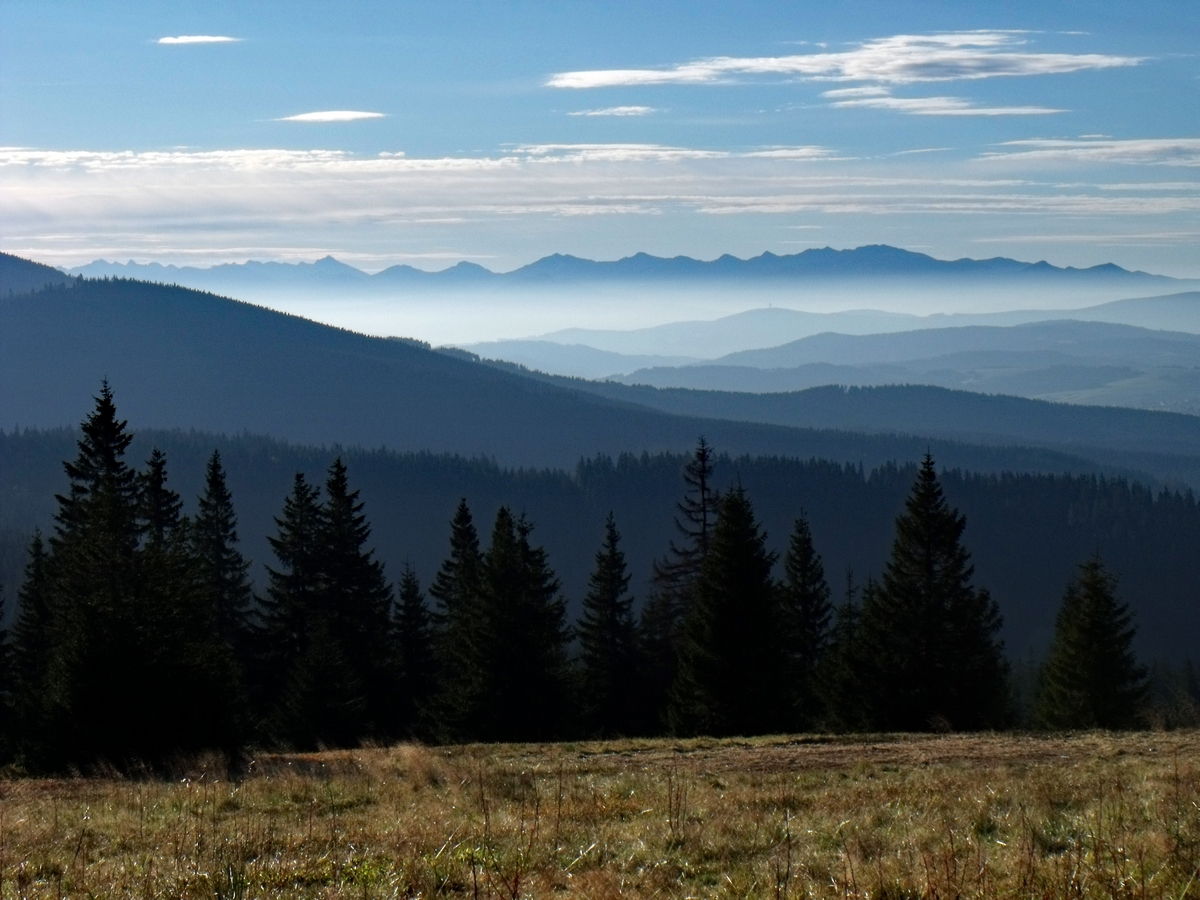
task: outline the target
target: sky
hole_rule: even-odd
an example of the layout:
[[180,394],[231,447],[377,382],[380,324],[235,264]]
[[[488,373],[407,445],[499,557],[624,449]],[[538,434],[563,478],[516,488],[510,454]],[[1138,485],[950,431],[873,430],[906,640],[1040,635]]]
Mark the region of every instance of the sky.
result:
[[1182,277],[1200,277],[1200,15],[1193,0],[946,2],[508,2],[164,3],[0,0],[0,249],[67,267],[103,258],[200,265],[249,259],[310,260],[329,254],[371,272],[399,262],[435,270],[465,259],[502,272],[555,252],[609,260],[637,252],[705,258],[887,243],[946,258],[1007,256],[1081,267],[1105,262]]

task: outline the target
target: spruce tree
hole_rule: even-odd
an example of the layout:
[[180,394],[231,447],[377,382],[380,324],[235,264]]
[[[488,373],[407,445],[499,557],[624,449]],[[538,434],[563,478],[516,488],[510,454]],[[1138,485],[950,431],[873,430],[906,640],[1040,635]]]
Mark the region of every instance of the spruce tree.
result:
[[813,546],[811,532],[803,513],[795,522],[787,554],[784,559],[784,580],[780,586],[783,618],[782,631],[788,663],[786,681],[790,694],[792,717],[788,727],[798,729],[812,728],[820,716],[818,671],[830,640],[830,626],[833,610],[821,558]]
[[751,502],[741,487],[724,495],[686,625],[677,680],[673,688],[669,723],[678,734],[749,735],[777,731],[785,726],[790,713],[784,686],[788,666],[781,632],[783,616],[772,572],[776,556],[766,548],[766,534],[757,523]]
[[630,580],[614,517],[611,510],[606,520],[604,543],[595,558],[595,567],[589,579],[589,590],[583,601],[582,615],[576,630],[580,641],[580,684],[584,723],[589,733],[599,736],[629,735],[640,727],[640,678],[636,628],[632,610],[633,599],[628,591]]
[[197,580],[197,565],[192,550],[190,520],[183,516],[179,494],[169,487],[166,456],[155,448],[139,478],[141,482],[138,522],[143,541],[138,557],[137,597],[147,679],[144,702],[157,713],[146,719],[146,727],[138,739],[139,752],[152,759],[163,759],[176,752],[215,749],[236,752],[243,736],[236,662],[216,631],[208,602]]
[[39,745],[46,739],[45,726],[48,663],[51,655],[51,589],[47,554],[40,530],[35,530],[29,549],[23,580],[18,597],[17,615],[13,630],[13,680],[16,727],[20,741],[30,757],[41,757],[45,750]]
[[[296,473],[290,495],[286,498],[281,516],[276,518],[277,535],[268,539],[280,567],[267,567],[268,587],[262,602],[260,634],[261,647],[256,664],[256,674],[263,691],[262,710],[266,717],[265,728],[269,736],[305,749],[316,745],[318,738],[336,730],[341,737],[340,712],[336,723],[327,722],[330,701],[321,693],[327,688],[348,686],[355,680],[336,647],[326,655],[312,644],[320,637],[327,643],[332,630],[322,607],[323,574],[321,567],[322,512],[319,490],[309,485],[302,473]],[[361,709],[362,697],[355,696],[344,702]],[[332,679],[333,685],[316,678],[317,668],[324,679]],[[341,665],[340,671],[330,672],[330,666]]]
[[864,598],[861,622],[862,641],[869,665],[864,675],[872,726],[879,729],[917,731],[948,726],[961,731],[1003,726],[1008,718],[1007,664],[997,635],[1003,621],[988,591],[972,586],[973,565],[961,541],[966,519],[945,502],[932,457],[927,454],[896,526],[896,535],[880,588]]
[[158,448],[154,448],[147,462],[145,471],[140,474],[141,488],[139,494],[139,517],[146,543],[151,546],[159,546],[167,544],[175,537],[182,524],[182,502],[179,494],[167,486],[166,457]]
[[48,566],[51,585],[51,648],[45,682],[46,764],[52,768],[70,762],[88,764],[100,758],[119,763],[143,756],[147,711],[154,708],[146,692],[154,676],[147,668],[147,635],[138,591],[139,509],[139,479],[123,458],[132,439],[125,421],[118,419],[112,391],[105,381],[92,413],[83,421],[76,460],[63,464],[70,484],[66,494],[56,496],[59,504]]
[[204,596],[217,634],[243,668],[249,663],[251,622],[253,596],[249,578],[250,563],[244,559],[238,548],[237,518],[219,452],[215,449],[206,467],[204,493],[199,497],[198,508],[191,530],[191,551],[195,561],[197,586]]
[[1132,646],[1136,631],[1131,610],[1116,599],[1116,578],[1108,571],[1099,557],[1095,556],[1081,565],[1066,590],[1056,622],[1053,644],[1041,674],[1041,684],[1035,708],[1035,720],[1041,727],[1059,729],[1103,728],[1122,729],[1135,727],[1147,694],[1146,670],[1138,664]]
[[[864,676],[868,663],[864,653],[861,630],[861,608],[852,568],[847,566],[844,602],[835,611],[828,647],[823,656],[818,673],[821,715],[819,721],[822,727],[838,731],[860,731],[868,729]],[[873,594],[879,589],[873,579],[869,579],[861,593],[866,602],[874,602]]]
[[658,729],[665,723],[671,690],[677,676],[680,653],[684,638],[684,624],[695,598],[695,591],[717,519],[720,496],[713,479],[715,453],[704,437],[700,437],[696,448],[684,468],[685,495],[678,505],[674,523],[677,537],[670,541],[667,554],[655,562],[650,595],[642,610],[639,634],[645,668],[644,686],[648,729]]
[[369,546],[371,532],[358,491],[349,489],[346,467],[339,457],[330,467],[325,487],[326,500],[320,522],[319,546],[321,577],[321,607],[332,636],[363,687],[366,714],[360,726],[360,735],[384,736],[390,727],[395,686],[390,633],[393,595],[382,565]]
[[467,720],[468,731],[475,739],[499,741],[547,740],[560,735],[564,724],[568,678],[566,648],[569,633],[566,623],[566,610],[558,581],[550,567],[544,550],[531,544],[532,525],[523,517],[514,517],[505,506],[498,509],[489,548],[482,560],[479,647],[483,679],[481,692]]
[[482,654],[484,650],[481,600],[483,562],[478,536],[467,501],[462,498],[451,521],[450,553],[440,568],[429,591],[436,604],[433,613],[438,681],[438,689],[432,705],[432,715],[435,733],[442,739],[456,739],[467,734],[467,721],[477,704],[483,688]]
[[395,709],[396,732],[405,737],[419,737],[428,731],[437,673],[434,645],[434,632],[432,616],[415,572],[410,565],[405,565],[401,575],[393,626],[397,676],[397,687]]

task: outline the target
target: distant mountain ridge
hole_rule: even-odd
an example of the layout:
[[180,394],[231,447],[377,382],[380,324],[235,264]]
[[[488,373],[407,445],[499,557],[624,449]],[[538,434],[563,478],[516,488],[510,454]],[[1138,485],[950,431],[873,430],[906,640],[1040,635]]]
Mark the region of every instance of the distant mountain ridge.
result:
[[99,260],[69,270],[68,274],[90,277],[119,276],[198,287],[227,286],[240,282],[262,286],[266,282],[355,285],[364,288],[392,288],[403,285],[426,286],[568,284],[620,282],[648,282],[743,281],[772,283],[811,280],[850,280],[891,278],[948,280],[973,279],[1084,283],[1126,283],[1132,286],[1183,284],[1179,279],[1126,269],[1111,263],[1086,268],[1058,267],[1044,261],[1032,263],[1007,258],[940,260],[928,255],[886,245],[870,245],[841,250],[828,247],[781,255],[768,252],[746,259],[726,254],[708,262],[685,256],[666,258],[640,253],[612,261],[597,261],[564,254],[553,254],[509,272],[498,273],[466,261],[433,273],[407,265],[395,265],[372,275],[328,256],[313,263],[250,262],[222,264],[208,268]]

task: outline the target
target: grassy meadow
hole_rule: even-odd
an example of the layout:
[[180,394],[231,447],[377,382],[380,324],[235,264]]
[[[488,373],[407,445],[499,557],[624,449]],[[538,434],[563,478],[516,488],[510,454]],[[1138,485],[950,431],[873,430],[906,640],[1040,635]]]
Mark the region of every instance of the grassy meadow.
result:
[[1167,732],[1068,736],[867,736],[442,747],[405,746],[314,754],[260,755],[237,780],[199,762],[175,779],[105,777],[0,781],[0,897],[306,898],[311,897],[826,897],[995,897],[1200,898],[1200,733]]

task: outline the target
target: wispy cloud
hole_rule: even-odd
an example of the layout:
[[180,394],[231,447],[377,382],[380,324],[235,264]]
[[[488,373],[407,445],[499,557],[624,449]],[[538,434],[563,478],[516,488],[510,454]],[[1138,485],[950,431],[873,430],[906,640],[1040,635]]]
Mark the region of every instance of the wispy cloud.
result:
[[658,111],[656,108],[647,106],[616,106],[600,109],[596,109],[568,112],[567,115],[571,116],[594,117],[634,117],[650,115]]
[[1096,54],[1040,53],[1026,49],[1027,39],[1017,31],[973,31],[926,35],[897,35],[865,42],[851,50],[772,57],[713,57],[661,68],[591,70],[556,73],[547,81],[549,87],[577,89],[642,85],[719,83],[740,76],[785,76],[827,80],[899,84],[1055,74],[1138,65],[1144,58]]
[[1158,139],[1145,138],[1121,140],[1083,140],[1033,139],[1007,142],[1001,145],[1004,149],[983,154],[983,159],[1026,161],[1067,161],[1077,163],[1115,163],[1139,165],[1159,165],[1189,167],[1200,167],[1200,138],[1180,138]]
[[243,39],[229,36],[207,35],[182,35],[162,37],[155,42],[162,45],[208,44],[239,42]]
[[[511,253],[504,241],[515,232],[553,249],[585,219],[660,217],[736,242],[766,217],[796,216],[806,222],[864,223],[885,216],[935,232],[937,217],[957,242],[996,233],[1000,222],[1019,235],[1033,220],[1042,228],[1075,232],[1083,220],[1126,233],[1189,230],[1200,209],[1200,186],[1142,190],[1126,175],[1117,191],[1093,182],[981,176],[977,161],[907,156],[897,160],[839,158],[834,149],[816,146],[708,148],[646,143],[584,144],[555,143],[520,146],[484,156],[411,157],[394,153],[369,155],[330,150],[240,149],[217,151],[107,151],[0,148],[0,238],[36,257],[82,259],[103,244],[109,256],[172,259],[178,247],[211,248],[344,245],[348,250],[386,252],[442,250],[422,242],[455,243],[462,234],[488,239],[476,249]],[[879,236],[879,225],[862,225],[864,243]],[[773,229],[796,222],[774,219]]]
[[949,96],[939,96],[915,98],[904,98],[892,96],[890,90],[882,87],[866,87],[825,91],[822,96],[831,101],[830,106],[837,108],[859,108],[891,110],[914,115],[961,116],[1001,116],[1057,114],[1066,110],[1036,106],[980,106],[967,99]]
[[280,118],[275,121],[313,123],[335,123],[382,118],[385,114],[377,112],[346,110],[330,110],[328,111],[318,111],[294,115]]

